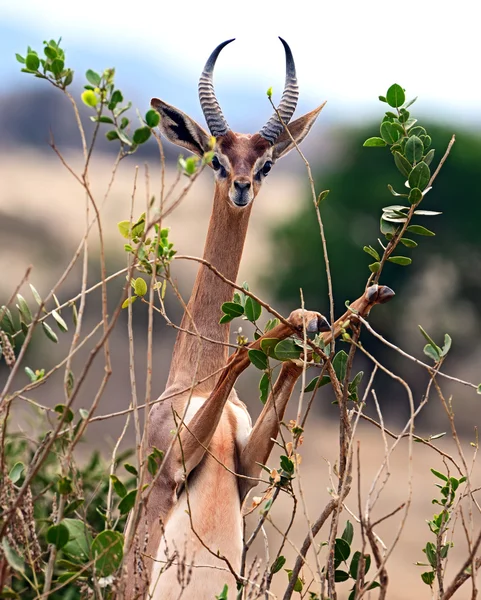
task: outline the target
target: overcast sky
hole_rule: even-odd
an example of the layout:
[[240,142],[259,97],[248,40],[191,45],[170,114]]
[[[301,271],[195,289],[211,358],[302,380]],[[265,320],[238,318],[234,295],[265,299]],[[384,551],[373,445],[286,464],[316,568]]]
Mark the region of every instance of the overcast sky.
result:
[[110,44],[140,64],[148,56],[150,60],[169,61],[185,80],[192,79],[194,89],[203,64],[211,50],[220,42],[234,36],[237,40],[223,51],[216,72],[216,81],[220,87],[236,81],[248,87],[251,82],[266,89],[272,85],[278,93],[282,91],[284,60],[278,34],[288,41],[294,53],[303,101],[313,106],[325,100],[336,115],[348,112],[354,117],[358,106],[363,113],[369,108],[379,110],[376,99],[394,81],[406,88],[407,96],[419,95],[419,110],[426,106],[443,118],[480,122],[481,96],[479,2],[460,0],[453,2],[422,0],[322,1],[264,2],[257,0],[220,1],[184,0],[179,2],[138,0],[127,4],[108,0],[82,0],[78,2],[59,2],[55,0],[23,0],[17,3],[0,0],[0,25],[6,27],[25,28],[38,33],[41,39],[61,33],[67,48],[71,42],[95,52]]

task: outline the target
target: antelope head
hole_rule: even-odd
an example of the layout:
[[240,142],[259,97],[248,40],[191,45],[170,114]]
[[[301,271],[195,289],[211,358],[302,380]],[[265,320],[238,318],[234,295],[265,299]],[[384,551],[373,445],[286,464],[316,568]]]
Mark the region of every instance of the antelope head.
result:
[[[321,110],[321,106],[290,123],[297,104],[299,94],[295,66],[291,50],[283,39],[279,38],[284,46],[286,61],[286,75],[285,86],[278,109],[258,133],[252,134],[235,133],[229,128],[215,95],[213,83],[213,72],[216,61],[222,49],[234,40],[225,41],[215,48],[207,61],[199,81],[199,99],[211,135],[187,115],[176,108],[156,98],[152,99],[151,104],[161,114],[160,129],[168,140],[200,156],[212,149],[215,152],[210,165],[214,171],[216,182],[216,192],[233,206],[243,208],[250,205],[277,159],[287,154],[295,145],[293,140],[298,144],[306,137]],[[215,138],[213,149],[211,136]],[[287,134],[284,123],[289,131]]]

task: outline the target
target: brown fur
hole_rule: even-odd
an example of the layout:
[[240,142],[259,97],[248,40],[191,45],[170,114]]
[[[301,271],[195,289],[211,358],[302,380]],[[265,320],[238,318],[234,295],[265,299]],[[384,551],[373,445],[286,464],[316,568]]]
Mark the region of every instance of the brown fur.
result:
[[[250,364],[245,349],[229,358],[226,346],[209,342],[181,330],[176,339],[166,390],[150,413],[148,446],[167,451],[160,473],[142,510],[139,522],[137,551],[143,555],[144,571],[149,580],[156,557],[163,553],[165,541],[169,542],[169,553],[180,552],[174,562],[192,563],[194,551],[196,562],[225,567],[225,563],[208,552],[191,529],[204,538],[213,551],[226,556],[234,567],[238,569],[242,544],[241,503],[256,481],[238,478],[222,466],[251,478],[259,477],[260,469],[255,461],[266,463],[278,430],[278,420],[282,416],[299,371],[295,365],[283,367],[277,387],[276,407],[271,396],[250,437],[239,446],[238,436],[249,418],[244,405],[238,400],[233,387],[238,376]],[[216,177],[213,207],[203,257],[230,280],[236,281],[253,201],[261,186],[262,178],[256,175],[268,159],[273,162],[294,146],[283,141],[283,149],[270,146],[259,134],[247,135],[229,132],[217,140],[214,150],[226,170],[226,177]],[[222,281],[205,266],[201,264],[181,327],[220,342],[229,342],[229,325],[219,325],[221,303],[232,300],[232,287]],[[161,114],[161,131],[172,141],[198,154],[208,150],[210,137],[197,123],[173,107],[157,99],[153,104]],[[198,568],[193,570],[187,597],[210,600],[222,590],[222,580],[233,590],[233,576],[224,570]],[[165,600],[178,597],[180,586],[175,564],[160,577],[153,598]],[[129,574],[125,598],[133,600],[139,587],[139,597],[146,597],[147,582],[134,577],[135,543],[127,551],[127,567]],[[250,196],[247,206],[237,207],[232,200],[234,182],[248,182]],[[197,397],[206,399],[185,428],[178,428],[189,402],[198,402]],[[296,121],[301,140],[315,121],[320,108]],[[193,522],[185,518],[186,494],[189,490]],[[290,334],[292,330],[284,325],[278,332],[279,339]],[[180,429],[179,437],[174,440],[172,430]],[[195,385],[191,393],[192,381],[209,378]],[[142,548],[142,540],[148,538],[147,547]],[[319,319],[320,315],[309,313],[312,319]],[[181,559],[184,545],[188,555]],[[216,459],[205,451],[206,446]],[[297,326],[302,324],[296,314]],[[182,132],[182,140],[176,133]]]

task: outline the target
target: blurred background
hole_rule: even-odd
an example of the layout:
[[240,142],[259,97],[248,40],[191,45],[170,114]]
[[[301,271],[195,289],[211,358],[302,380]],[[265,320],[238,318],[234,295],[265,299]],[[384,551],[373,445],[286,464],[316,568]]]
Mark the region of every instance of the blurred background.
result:
[[[457,143],[421,208],[443,211],[441,216],[417,222],[437,232],[434,238],[417,237],[418,248],[401,253],[414,259],[410,268],[388,264],[381,280],[397,292],[393,302],[372,312],[371,322],[379,332],[422,361],[424,341],[417,328],[420,323],[439,344],[448,332],[454,345],[443,370],[477,384],[481,381],[481,173],[481,90],[477,22],[473,3],[406,2],[402,3],[298,3],[287,10],[246,0],[241,5],[185,3],[176,7],[139,0],[129,8],[86,0],[79,5],[25,0],[20,6],[0,4],[0,236],[0,304],[10,296],[28,265],[34,264],[30,281],[45,296],[69,263],[84,233],[85,196],[48,145],[50,134],[73,168],[82,168],[81,144],[69,102],[59,91],[21,71],[14,53],[25,55],[28,45],[41,52],[43,40],[62,36],[67,65],[76,71],[71,92],[79,100],[87,68],[99,71],[115,65],[117,85],[143,114],[156,95],[204,124],[197,96],[197,80],[208,54],[223,39],[238,38],[221,55],[215,73],[216,93],[230,126],[237,131],[256,132],[272,113],[265,92],[272,85],[276,101],[283,90],[284,58],[277,34],[287,39],[295,56],[301,93],[296,117],[328,100],[303,149],[315,173],[317,191],[332,190],[322,206],[338,316],[343,312],[344,302],[361,296],[372,260],[362,250],[363,244],[377,246],[381,207],[397,202],[387,190],[387,183],[400,190],[403,183],[387,149],[362,148],[363,140],[376,134],[386,106],[377,100],[394,81],[404,86],[408,97],[420,97],[410,111],[432,135],[436,166],[454,132]],[[301,287],[308,307],[328,314],[326,277],[318,226],[302,161],[294,151],[274,167],[255,203],[239,280],[247,280],[253,290],[286,314],[299,305]],[[428,467],[443,468],[436,455],[415,444],[413,508],[402,541],[393,555],[391,599],[429,593],[412,562],[423,559],[421,548],[430,535],[423,521],[432,515],[431,500],[436,493]],[[328,468],[337,458],[337,410],[326,388],[317,397],[306,435],[304,464],[308,504],[315,516],[325,504]],[[159,194],[160,172],[157,145],[152,141],[131,158],[123,161],[102,215],[106,246],[107,269],[110,274],[126,266],[122,241],[116,223],[129,217],[135,167],[139,164],[142,184],[144,163],[149,164],[152,193]],[[180,208],[169,217],[170,237],[180,253],[201,255],[211,206],[213,184],[211,173],[204,173]],[[99,415],[126,408],[130,401],[126,317],[123,313],[112,337],[113,374],[98,410]],[[381,373],[374,384],[388,428],[398,431],[410,413],[404,388]],[[471,388],[444,384],[446,397],[452,395],[457,425],[468,450],[479,415],[479,398]],[[419,404],[428,381],[425,372],[364,334],[362,342],[390,368],[408,381]],[[153,396],[159,396],[166,378],[175,334],[158,319],[155,323]],[[53,367],[65,354],[71,332],[55,347],[38,333],[25,360],[32,369]],[[359,428],[366,489],[378,467],[383,445],[377,428]],[[102,199],[116,153],[103,138],[94,155],[90,177],[95,193]],[[426,436],[449,430],[440,401],[433,395],[415,423],[418,434]],[[139,395],[143,396],[147,319],[145,306],[134,306]],[[108,450],[124,424],[121,418],[90,426],[88,441]],[[259,412],[257,374],[250,368],[237,387],[254,416]],[[62,374],[31,396],[50,406],[63,401]],[[103,375],[103,361],[97,360],[77,404],[88,407]],[[184,297],[188,298],[196,268],[178,261],[173,271]],[[406,488],[393,483],[379,503],[380,516],[405,499]],[[57,293],[61,303],[79,293],[80,262]],[[14,426],[26,431],[36,427],[38,415],[18,406]],[[89,285],[98,281],[100,270],[95,231],[91,236]],[[88,296],[86,332],[100,319],[100,294]],[[408,465],[406,445],[395,453],[396,482],[406,481]],[[166,143],[168,183],[174,180],[179,150]],[[110,285],[110,311],[117,305],[122,280]],[[167,305],[174,323],[182,316],[173,298]],[[139,186],[136,213],[144,211],[145,191]],[[82,368],[89,347],[74,358],[74,370]],[[452,569],[467,550],[460,538]],[[369,374],[371,366],[358,355],[356,367]],[[92,130],[85,105],[80,109],[87,132]],[[448,453],[454,448],[448,436],[438,443]],[[7,378],[6,367],[0,363],[0,384]],[[18,375],[18,388],[28,383],[25,374]],[[385,531],[388,544],[393,528],[387,524]],[[279,521],[287,520],[288,504]],[[126,441],[133,443],[133,428]]]

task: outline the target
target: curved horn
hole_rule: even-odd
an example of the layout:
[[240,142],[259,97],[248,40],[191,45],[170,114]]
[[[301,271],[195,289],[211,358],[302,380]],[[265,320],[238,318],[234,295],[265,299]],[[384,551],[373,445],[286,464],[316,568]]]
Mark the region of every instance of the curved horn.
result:
[[213,72],[216,61],[222,49],[228,44],[235,40],[235,37],[222,43],[217,46],[208,59],[200,78],[198,87],[200,104],[204,114],[207,124],[212,135],[216,137],[224,135],[229,131],[229,127],[223,115],[219,104],[215,95],[213,83]]
[[[289,46],[283,39],[279,37],[285,49],[286,61],[286,72],[285,87],[278,108],[279,114],[284,124],[288,124],[295,110],[299,95],[295,66],[293,57]],[[276,113],[274,113],[265,126],[258,133],[272,145],[276,140],[282,131],[284,127]]]

